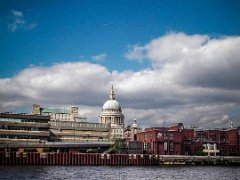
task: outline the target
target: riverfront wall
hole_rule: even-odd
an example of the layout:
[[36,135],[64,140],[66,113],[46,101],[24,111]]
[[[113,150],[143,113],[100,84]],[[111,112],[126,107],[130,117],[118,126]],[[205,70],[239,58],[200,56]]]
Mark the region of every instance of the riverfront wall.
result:
[[120,154],[111,154],[89,153],[69,153],[71,152],[63,153],[40,153],[26,152],[22,153],[16,152],[0,152],[0,165],[99,165],[122,166],[146,166],[168,164],[186,164],[195,165],[193,164],[202,165],[240,165],[240,157],[238,156],[232,157],[234,156],[178,156],[158,155]]

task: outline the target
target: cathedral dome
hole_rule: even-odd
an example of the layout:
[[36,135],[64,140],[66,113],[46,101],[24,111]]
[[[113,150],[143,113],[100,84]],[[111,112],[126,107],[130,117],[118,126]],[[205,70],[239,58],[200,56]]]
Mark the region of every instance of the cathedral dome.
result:
[[138,125],[136,119],[134,117],[134,122],[131,127],[134,128],[138,128]]
[[112,110],[121,111],[121,107],[118,101],[111,99],[109,99],[109,100],[105,102],[102,109],[105,110]]
[[112,87],[109,98],[104,104],[102,108],[103,111],[117,111],[121,112],[121,110],[122,112],[121,107],[118,101],[115,100],[115,96],[113,88],[113,85]]

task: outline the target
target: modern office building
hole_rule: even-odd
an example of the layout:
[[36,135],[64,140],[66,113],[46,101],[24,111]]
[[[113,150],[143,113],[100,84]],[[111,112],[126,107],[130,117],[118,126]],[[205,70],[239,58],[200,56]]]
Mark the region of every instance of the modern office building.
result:
[[68,142],[104,142],[109,141],[110,135],[110,126],[109,124],[97,123],[87,122],[87,119],[84,117],[79,115],[78,108],[79,107],[73,106],[70,109],[66,108],[44,108],[39,106],[41,105],[34,104],[32,108],[32,113],[35,114],[47,115],[51,117],[49,122],[50,128],[50,132],[51,136],[49,137],[49,141]]
[[50,136],[50,132],[49,130],[50,126],[49,121],[50,117],[49,116],[41,115],[19,114],[13,113],[0,113],[0,143],[4,144],[17,143],[42,143],[47,142]]
[[0,143],[7,145],[11,143],[19,144],[19,146],[28,144],[37,144],[51,142],[108,142],[110,139],[110,124],[102,123],[97,123],[87,122],[85,117],[79,115],[77,107],[71,107],[70,109],[64,108],[43,108],[38,105],[34,104],[32,108],[32,114],[3,113],[0,113]]
[[50,131],[51,135],[49,141],[71,142],[108,142],[110,137],[110,125],[108,124],[98,123],[84,122],[64,121],[49,121],[50,127]]

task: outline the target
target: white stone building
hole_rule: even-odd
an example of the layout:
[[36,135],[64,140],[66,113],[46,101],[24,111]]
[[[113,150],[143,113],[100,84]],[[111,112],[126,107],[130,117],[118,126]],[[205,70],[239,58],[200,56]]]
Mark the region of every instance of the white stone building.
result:
[[32,109],[32,114],[37,115],[45,115],[50,116],[50,120],[53,121],[67,121],[82,122],[86,122],[86,117],[80,116],[79,113],[78,108],[77,106],[73,106],[69,109],[70,108],[44,108],[37,104],[33,104]]
[[141,128],[142,127],[138,126],[137,121],[134,117],[134,123],[130,126],[128,126],[125,130],[124,135],[124,139],[128,141],[135,141],[136,139],[136,134],[140,132],[141,132]]
[[100,116],[100,123],[106,123],[111,124],[111,132],[110,139],[121,139],[123,138],[124,128],[124,115],[123,115],[121,107],[118,101],[116,101],[114,92],[113,87],[113,85],[110,92],[109,99],[104,103]]

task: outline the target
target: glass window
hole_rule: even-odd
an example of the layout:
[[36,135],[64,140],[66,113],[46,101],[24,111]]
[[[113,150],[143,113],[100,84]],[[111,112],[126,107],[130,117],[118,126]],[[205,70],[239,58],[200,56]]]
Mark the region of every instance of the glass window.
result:
[[147,148],[147,144],[145,143],[143,143],[144,147],[144,150],[148,149]]
[[152,140],[153,134],[153,132],[152,132],[148,135],[150,136],[150,140]]
[[170,149],[169,147],[170,151],[173,151],[173,146],[174,148],[173,142],[170,143]]
[[164,151],[167,151],[168,147],[168,143],[166,142],[164,142]]
[[168,138],[168,136],[165,132],[164,134],[164,140],[167,140]]
[[162,133],[160,131],[157,135],[157,136],[160,140],[162,137]]

